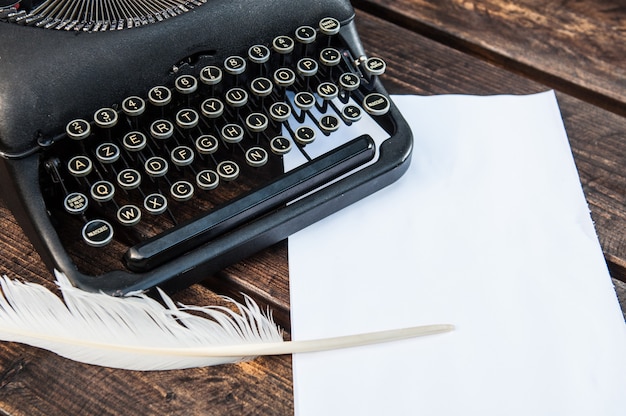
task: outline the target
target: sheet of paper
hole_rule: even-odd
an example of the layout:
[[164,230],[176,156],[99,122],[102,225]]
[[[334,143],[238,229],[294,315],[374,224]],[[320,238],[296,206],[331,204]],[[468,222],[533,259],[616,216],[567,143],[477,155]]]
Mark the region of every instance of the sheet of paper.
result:
[[454,323],[455,332],[375,346],[293,356],[296,415],[483,415],[624,415],[626,391],[626,329],[601,252],[577,174],[554,92],[525,96],[474,96],[393,97],[414,130],[415,144],[410,170],[397,183],[289,238],[290,283],[293,339],[307,339],[435,323]]

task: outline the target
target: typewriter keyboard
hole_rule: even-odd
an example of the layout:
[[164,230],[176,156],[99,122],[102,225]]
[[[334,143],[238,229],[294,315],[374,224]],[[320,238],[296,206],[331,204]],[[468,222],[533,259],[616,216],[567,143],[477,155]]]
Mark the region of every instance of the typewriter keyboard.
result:
[[[215,64],[177,74],[172,85],[155,85],[142,96],[123,97],[119,102],[96,110],[88,117],[69,120],[61,137],[44,150],[40,176],[43,195],[49,212],[65,245],[87,264],[95,264],[104,250],[118,256],[121,266],[137,272],[148,271],[250,220],[282,206],[376,159],[378,143],[390,136],[375,120],[385,116],[390,106],[389,98],[373,89],[374,80],[385,71],[385,64],[381,59],[352,56],[337,34],[341,26],[336,19],[325,18],[316,27],[302,26],[289,35],[279,36]],[[103,271],[95,265],[91,273]]]

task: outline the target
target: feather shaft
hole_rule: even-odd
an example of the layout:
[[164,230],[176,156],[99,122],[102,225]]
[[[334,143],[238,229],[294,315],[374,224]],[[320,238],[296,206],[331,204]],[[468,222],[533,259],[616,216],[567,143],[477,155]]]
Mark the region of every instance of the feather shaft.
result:
[[0,340],[22,343],[45,349],[72,360],[101,366],[144,371],[177,369],[208,366],[241,361],[262,355],[278,355],[311,352],[366,345],[446,332],[453,329],[451,325],[433,325],[303,341],[284,341],[281,330],[276,326],[269,313],[264,313],[253,300],[244,295],[244,305],[227,298],[236,310],[220,306],[177,306],[165,293],[160,292],[165,306],[144,294],[136,293],[121,298],[99,293],[89,293],[73,287],[64,275],[57,273],[57,283],[62,292],[63,300],[42,286],[10,280],[5,276],[0,279]]

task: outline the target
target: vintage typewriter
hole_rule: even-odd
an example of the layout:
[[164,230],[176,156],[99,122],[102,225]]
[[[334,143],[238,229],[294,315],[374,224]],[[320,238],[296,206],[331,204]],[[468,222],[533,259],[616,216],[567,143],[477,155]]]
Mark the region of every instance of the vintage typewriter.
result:
[[2,197],[49,268],[62,271],[80,288],[118,294],[157,286],[172,290],[187,286],[286,237],[308,225],[393,182],[407,170],[412,148],[412,133],[379,82],[387,66],[379,57],[367,57],[358,38],[351,3],[343,0],[271,0],[260,2],[248,0],[0,0],[0,168]]

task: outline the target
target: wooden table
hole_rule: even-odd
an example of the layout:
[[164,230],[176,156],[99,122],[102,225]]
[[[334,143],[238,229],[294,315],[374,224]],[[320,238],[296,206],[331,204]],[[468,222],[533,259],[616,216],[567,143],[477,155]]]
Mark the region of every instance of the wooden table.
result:
[[[534,0],[503,1],[499,0],[363,0],[354,2],[360,34],[369,54],[385,57],[389,68],[383,79],[390,93],[399,94],[525,94],[555,88],[575,159],[608,266],[625,309],[626,243],[626,8],[616,0],[587,0],[554,2]],[[108,369],[71,362],[48,352],[17,344],[1,343],[0,348],[0,415],[108,414],[203,415],[294,414],[291,360],[288,356],[263,358],[247,363],[209,368],[148,373]],[[289,329],[289,299],[286,243],[280,243],[248,260],[234,266],[176,295],[176,300],[194,304],[208,304],[214,293],[238,296],[240,290],[253,295],[260,303],[271,306],[279,323]],[[49,276],[38,257],[5,207],[0,205],[0,214],[5,231],[0,236],[0,271],[10,276],[49,284]]]

